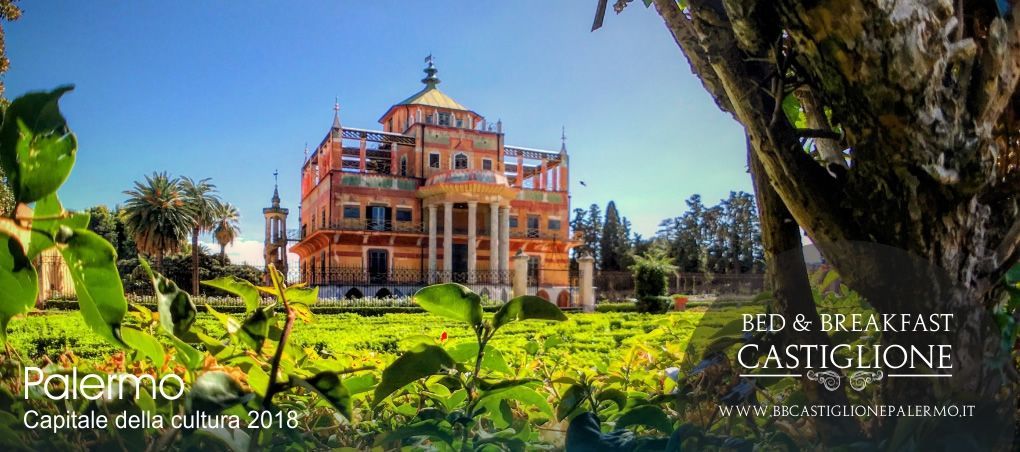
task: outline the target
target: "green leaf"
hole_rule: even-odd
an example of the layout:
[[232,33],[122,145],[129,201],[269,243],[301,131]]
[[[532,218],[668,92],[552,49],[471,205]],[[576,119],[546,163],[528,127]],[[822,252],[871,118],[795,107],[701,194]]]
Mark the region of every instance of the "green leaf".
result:
[[782,108],[790,123],[797,128],[806,128],[806,118],[801,108],[800,102],[795,95],[791,93],[784,98],[782,102]]
[[617,405],[617,408],[621,410],[626,406],[627,400],[627,394],[619,389],[612,388],[601,391],[595,399],[599,402],[610,401]]
[[[493,371],[509,374],[513,373],[500,351],[490,346],[486,346],[485,353],[482,359],[482,368]],[[477,342],[463,342],[448,348],[447,351],[454,360],[461,363],[469,363],[473,365],[477,357],[479,346]]]
[[212,280],[202,281],[202,284],[208,286],[216,288],[240,297],[244,301],[246,309],[246,314],[252,312],[259,307],[261,300],[261,296],[255,285],[248,281],[232,276],[225,276]]
[[61,248],[61,253],[67,265],[73,281],[78,299],[79,308],[86,322],[93,331],[115,344],[124,347],[128,346],[121,340],[120,327],[127,310],[127,304],[122,284],[116,265],[116,252],[110,244],[98,235],[86,229],[73,229],[61,227],[57,240],[67,245]]
[[285,290],[285,295],[288,303],[295,304],[302,304],[308,306],[310,306],[316,303],[318,299],[318,287],[287,287]]
[[34,307],[38,291],[38,283],[36,271],[25,254],[20,243],[13,237],[0,233],[0,291],[3,295],[0,301],[0,339],[6,340],[6,328],[10,319],[17,315],[26,313]]
[[446,369],[455,367],[455,362],[442,347],[431,345],[420,344],[414,348],[406,352],[387,367],[382,373],[381,381],[374,391],[373,407],[379,403],[394,392],[408,384],[422,378],[439,373]]
[[377,438],[376,443],[382,445],[391,443],[400,442],[408,438],[423,436],[439,440],[447,444],[453,444],[453,433],[443,420],[435,419],[430,419],[400,427],[388,432],[382,434]]
[[156,295],[160,323],[164,330],[178,337],[182,336],[189,331],[197,316],[197,308],[187,293],[182,290],[171,280],[152,270],[144,259],[139,258],[139,262],[151,278]]
[[161,366],[164,362],[165,356],[165,352],[159,341],[151,335],[147,333],[132,327],[125,327],[121,329],[122,338],[127,345],[133,349],[138,351],[144,356],[149,358],[154,365]]
[[451,319],[468,323],[472,325],[478,325],[482,323],[482,310],[480,297],[468,288],[462,285],[454,283],[445,283],[426,287],[418,291],[413,297],[415,302],[428,312]]
[[[86,213],[73,213],[68,218],[60,219],[51,219],[33,220],[31,236],[27,253],[28,259],[33,259],[43,251],[54,246],[54,239],[61,225],[74,229],[88,229],[90,216]],[[57,195],[53,193],[36,202],[33,215],[35,218],[54,217],[65,213]]]
[[267,306],[268,307],[256,309],[241,325],[241,339],[245,342],[252,348],[257,351],[261,350],[263,344],[269,333],[270,325],[273,315],[273,307]]
[[351,419],[352,407],[351,394],[341,380],[336,372],[321,372],[308,379],[298,379],[298,384],[318,393],[334,407],[342,415],[347,419]]
[[371,390],[378,382],[375,375],[371,373],[365,373],[363,374],[344,379],[343,383],[347,390],[351,395],[355,395],[361,393]]
[[493,317],[493,325],[495,329],[513,321],[534,319],[540,320],[564,321],[568,319],[557,306],[539,297],[526,295],[511,299],[500,308]]
[[587,391],[585,387],[579,384],[572,385],[562,394],[560,402],[557,408],[556,416],[557,420],[561,421],[577,411],[579,407],[583,404],[587,396]]
[[63,86],[49,92],[33,92],[15,99],[5,111],[3,124],[0,128],[0,165],[5,171],[17,201],[23,203],[32,203],[56,191],[67,178],[74,164],[77,145],[75,136],[70,131],[59,109],[58,101],[63,94],[71,90],[72,86]]
[[631,409],[623,413],[616,422],[616,429],[622,429],[634,425],[640,425],[654,428],[666,434],[672,433],[673,428],[672,423],[660,407],[652,405],[643,405]]
[[1020,264],[1014,266],[1009,270],[1007,272],[1005,276],[1006,282],[1013,285],[1020,284]]
[[192,346],[186,343],[175,336],[169,335],[170,339],[177,351],[176,359],[188,369],[193,370],[199,369],[202,365],[204,360],[204,354]]
[[483,393],[479,398],[480,401],[492,398],[508,400],[513,400],[519,403],[536,407],[537,409],[551,418],[553,414],[552,408],[545,397],[530,387],[517,385],[519,386],[506,388],[502,390],[487,392]]
[[202,412],[212,415],[237,404],[247,402],[253,395],[245,392],[237,382],[224,372],[218,371],[210,371],[199,376],[192,386],[188,401],[189,409],[193,412]]

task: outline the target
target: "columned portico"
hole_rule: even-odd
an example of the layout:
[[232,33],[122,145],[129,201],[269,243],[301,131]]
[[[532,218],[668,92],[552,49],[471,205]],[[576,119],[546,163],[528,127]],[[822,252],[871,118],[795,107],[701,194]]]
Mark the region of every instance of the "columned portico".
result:
[[468,247],[467,249],[468,255],[467,269],[468,273],[467,280],[470,284],[475,282],[475,278],[477,251],[477,236],[476,232],[477,226],[477,201],[468,201]]
[[449,201],[444,203],[444,245],[443,270],[445,273],[445,278],[450,278],[452,274],[453,252],[453,203]]

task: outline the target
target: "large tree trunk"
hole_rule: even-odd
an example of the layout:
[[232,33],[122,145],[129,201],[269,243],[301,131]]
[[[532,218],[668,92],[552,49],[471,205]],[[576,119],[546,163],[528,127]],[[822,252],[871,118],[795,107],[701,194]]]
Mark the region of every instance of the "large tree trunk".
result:
[[[758,207],[767,270],[766,277],[773,294],[773,310],[788,319],[794,319],[799,315],[816,325],[820,322],[809,281],[803,253],[800,229],[779,196],[768,182],[762,166],[748,140],[748,161]],[[829,442],[840,442],[856,438],[860,433],[860,427],[852,417],[820,417],[815,420],[820,436]],[[811,404],[845,405],[849,403],[846,393],[846,388],[842,386],[831,392],[817,382],[804,376],[800,379],[802,388]],[[817,329],[801,332],[791,329],[783,330],[782,346],[786,344],[830,344],[829,336]]]
[[192,287],[191,294],[197,296],[199,292],[199,266],[198,241],[200,230],[197,226],[193,228],[192,235],[192,253],[191,257],[192,265]]
[[[1016,402],[1018,376],[991,311],[1002,298],[1001,276],[1020,256],[1020,221],[1017,194],[1020,189],[1020,172],[999,173],[1015,132],[1015,91],[1020,72],[1020,10],[1013,9],[1010,19],[1001,17],[993,2],[948,2],[856,0],[828,1],[691,0],[683,13],[674,0],[655,0],[656,6],[694,70],[718,104],[743,124],[770,185],[848,286],[862,294],[878,313],[903,314],[945,313],[955,316],[951,332],[938,334],[883,333],[883,343],[904,345],[945,344],[952,345],[952,378],[887,378],[881,381],[883,401],[899,405],[960,398],[962,394],[987,405],[989,421],[1012,417]],[[814,109],[829,108],[841,132],[795,129],[778,105],[793,89],[809,89],[818,103]],[[805,152],[801,138],[821,136],[845,140],[853,162],[846,171],[831,172]],[[999,431],[975,433],[985,445],[1005,447]],[[888,419],[887,434],[895,420]]]

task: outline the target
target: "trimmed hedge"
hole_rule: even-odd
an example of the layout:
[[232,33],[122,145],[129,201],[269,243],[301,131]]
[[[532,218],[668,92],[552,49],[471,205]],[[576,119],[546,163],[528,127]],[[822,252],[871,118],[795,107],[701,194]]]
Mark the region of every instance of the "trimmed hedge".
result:
[[639,299],[636,304],[637,312],[657,314],[667,312],[673,308],[673,299],[667,296],[644,296]]
[[637,308],[635,303],[627,302],[621,303],[613,302],[611,303],[600,303],[596,305],[595,311],[600,313],[617,312],[636,312]]
[[[389,314],[412,313],[423,313],[427,311],[418,306],[323,306],[311,305],[312,313],[325,315],[334,314],[352,314],[369,317]],[[78,301],[60,300],[51,300],[46,302],[45,309],[60,310],[78,310]],[[217,305],[212,305],[217,311],[225,313],[243,313],[246,308],[242,305]],[[157,311],[158,307],[154,304],[148,303],[132,303],[132,304],[144,307],[152,311]],[[497,312],[500,306],[483,306],[483,311],[491,313]],[[581,309],[577,307],[560,308],[565,312],[573,312]],[[200,313],[202,304],[198,303]]]

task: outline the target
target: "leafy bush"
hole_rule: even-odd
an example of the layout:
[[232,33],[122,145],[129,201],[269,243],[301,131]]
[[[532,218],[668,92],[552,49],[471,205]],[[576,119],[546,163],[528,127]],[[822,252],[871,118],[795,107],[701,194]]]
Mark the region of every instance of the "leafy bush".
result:
[[600,303],[596,305],[596,312],[606,313],[613,312],[636,312],[637,310],[636,304],[628,302],[622,303],[617,303]]
[[637,312],[656,314],[668,312],[672,308],[673,301],[670,297],[664,296],[644,296],[638,300],[635,307]]
[[668,288],[668,278],[676,269],[664,250],[654,249],[645,254],[635,257],[635,264],[630,267],[634,277],[636,297],[640,300],[645,297],[652,296],[663,296],[667,294]]

